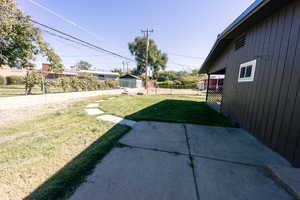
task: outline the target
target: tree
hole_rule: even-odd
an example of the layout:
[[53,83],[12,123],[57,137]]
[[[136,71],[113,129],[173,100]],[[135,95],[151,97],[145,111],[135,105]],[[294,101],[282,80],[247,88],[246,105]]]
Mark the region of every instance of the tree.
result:
[[[146,37],[136,37],[133,42],[132,42],[128,44],[130,52],[134,56],[137,63],[137,68],[136,70],[138,74],[141,74],[145,72],[146,50],[146,44],[147,40]],[[154,41],[150,39],[149,41],[148,62],[149,66],[151,66],[155,73],[156,72],[160,70],[164,70],[166,68],[167,60],[168,62],[168,57],[166,53],[164,53],[160,50],[158,48]]]
[[117,73],[121,76],[125,73],[121,70],[123,69],[116,68],[110,71]]
[[76,70],[88,70],[93,66],[91,64],[86,61],[81,60],[74,66]]
[[18,65],[25,66],[32,60],[34,60],[36,55],[46,56],[51,65],[51,70],[56,72],[63,71],[63,66],[60,57],[55,53],[54,49],[50,48],[48,43],[44,41],[41,34],[41,30],[33,25],[30,20],[30,16],[25,15],[17,6],[15,0],[0,0],[0,53],[0,65],[7,65],[11,67]]

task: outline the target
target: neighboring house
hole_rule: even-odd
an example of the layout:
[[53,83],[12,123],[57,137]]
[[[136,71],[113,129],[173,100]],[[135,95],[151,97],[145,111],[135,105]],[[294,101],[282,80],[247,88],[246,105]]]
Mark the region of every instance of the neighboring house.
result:
[[77,73],[81,74],[82,73],[87,73],[95,75],[98,79],[104,80],[109,79],[114,79],[114,80],[118,78],[119,78],[119,73],[111,72],[100,71],[86,70],[81,70]]
[[[245,128],[264,143],[279,153],[292,162],[294,166],[300,167],[300,1],[296,0],[260,0],[255,2],[227,28],[218,37],[212,49],[201,68],[199,73],[216,74],[224,74],[225,76],[222,102],[221,107],[221,111],[240,124],[241,127]],[[210,98],[210,94],[208,93],[208,102]]]
[[209,89],[211,90],[218,91],[222,91],[223,89],[224,77],[226,76],[222,75],[212,75],[208,78],[210,79],[204,79],[204,80],[199,82],[197,85],[198,89],[201,90],[207,90],[208,82],[209,84]]
[[142,88],[143,86],[143,80],[140,78],[136,76],[128,74],[125,75],[120,77],[119,81],[120,83],[120,87],[129,88]]
[[76,72],[68,71],[64,71],[60,73],[56,72],[51,72],[50,69],[50,64],[42,64],[42,68],[41,71],[40,71],[47,80],[54,80],[60,77],[71,77],[78,76],[78,73]]
[[98,79],[104,80],[111,79],[115,80],[116,79],[120,76],[119,75],[118,73],[110,72],[99,71],[87,70],[74,71],[72,70],[64,70],[64,71],[60,73],[56,72],[51,72],[50,69],[50,64],[42,64],[42,66],[41,73],[49,80],[54,80],[60,77],[70,77],[79,76],[82,74],[91,74],[95,75]]

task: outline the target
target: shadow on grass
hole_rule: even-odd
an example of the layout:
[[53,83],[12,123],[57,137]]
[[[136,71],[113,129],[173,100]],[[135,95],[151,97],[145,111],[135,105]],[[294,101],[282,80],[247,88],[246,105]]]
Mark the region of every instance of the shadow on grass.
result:
[[67,199],[72,193],[84,180],[86,176],[90,174],[96,165],[112,148],[119,139],[126,133],[131,129],[126,126],[119,125],[117,124],[109,130],[102,136],[81,153],[67,164],[60,170],[40,186],[28,196],[24,200],[44,200]]
[[[71,196],[75,189],[85,180],[86,176],[90,174],[96,165],[114,146],[121,137],[131,129],[129,127],[120,125],[117,124],[91,145],[40,186],[28,196],[24,200],[46,200],[66,199]],[[206,103],[193,101],[181,100],[165,100],[132,114],[125,117],[128,119],[139,121],[143,120],[160,121],[168,122],[189,123],[208,125],[225,126],[234,127],[233,123],[221,114],[210,108]]]
[[133,114],[126,116],[127,119],[138,121],[146,120],[155,121],[171,122],[184,123],[190,123],[204,125],[221,126],[232,127],[236,127],[234,123],[222,114],[217,112],[209,107],[205,102],[201,102],[185,100],[165,100],[158,103],[148,107]]

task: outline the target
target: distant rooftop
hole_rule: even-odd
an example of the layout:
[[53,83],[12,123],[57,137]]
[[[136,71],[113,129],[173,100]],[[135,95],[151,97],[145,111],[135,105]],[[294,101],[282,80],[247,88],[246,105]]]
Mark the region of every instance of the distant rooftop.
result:
[[119,76],[119,73],[111,72],[100,71],[92,70],[81,70],[77,73],[87,73],[99,75],[108,75],[115,76]]

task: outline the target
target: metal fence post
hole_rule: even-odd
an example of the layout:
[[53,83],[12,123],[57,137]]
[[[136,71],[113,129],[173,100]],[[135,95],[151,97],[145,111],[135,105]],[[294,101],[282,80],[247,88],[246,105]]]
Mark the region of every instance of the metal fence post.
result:
[[206,103],[208,99],[209,86],[210,78],[210,74],[208,74],[207,88],[206,93]]

